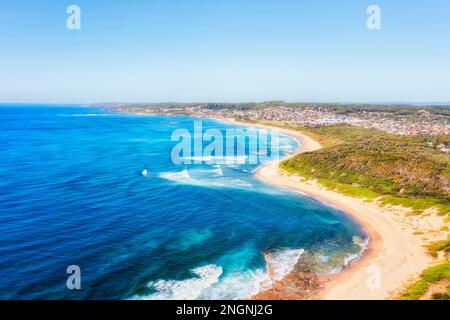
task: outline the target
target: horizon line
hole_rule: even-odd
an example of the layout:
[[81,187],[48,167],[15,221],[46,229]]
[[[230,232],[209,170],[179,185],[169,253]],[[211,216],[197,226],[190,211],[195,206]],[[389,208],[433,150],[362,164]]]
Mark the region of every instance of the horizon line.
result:
[[7,101],[0,101],[0,105],[26,105],[24,104],[33,105],[74,105],[83,106],[106,105],[112,105],[116,104],[127,105],[144,105],[173,104],[257,104],[272,103],[301,104],[320,104],[324,105],[329,104],[352,105],[367,105],[404,106],[450,106],[450,99],[447,101],[402,101],[403,100],[395,101],[288,101],[273,99],[274,100],[252,101],[160,101],[156,102],[152,101],[142,102],[116,102],[118,101],[108,102],[43,102],[15,101],[11,102]]

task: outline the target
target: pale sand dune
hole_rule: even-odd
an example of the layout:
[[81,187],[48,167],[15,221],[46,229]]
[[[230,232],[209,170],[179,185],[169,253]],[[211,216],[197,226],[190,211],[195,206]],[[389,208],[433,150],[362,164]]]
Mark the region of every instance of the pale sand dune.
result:
[[[431,258],[424,252],[422,239],[412,234],[417,230],[417,224],[430,223],[425,221],[413,221],[404,217],[405,209],[397,207],[382,208],[372,203],[368,203],[361,199],[353,198],[323,188],[314,181],[304,181],[298,176],[286,174],[279,169],[279,161],[275,161],[259,169],[255,173],[257,177],[268,183],[298,191],[317,199],[336,206],[348,213],[364,228],[370,238],[368,248],[359,260],[354,262],[345,270],[335,275],[324,278],[325,288],[322,297],[326,299],[389,299],[412,277],[417,275],[431,263]],[[246,125],[270,128],[294,136],[301,141],[302,147],[299,153],[316,150],[321,147],[319,143],[306,135],[296,131],[274,127],[241,123]]]

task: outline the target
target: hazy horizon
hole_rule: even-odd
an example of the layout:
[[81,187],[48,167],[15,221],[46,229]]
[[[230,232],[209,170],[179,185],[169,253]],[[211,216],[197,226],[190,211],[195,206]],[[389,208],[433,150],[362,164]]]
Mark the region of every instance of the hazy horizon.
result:
[[286,101],[278,99],[273,100],[257,101],[154,101],[140,102],[118,101],[114,101],[106,102],[102,101],[96,102],[20,102],[22,101],[14,102],[6,102],[0,101],[0,106],[11,105],[40,105],[81,106],[85,105],[88,106],[97,105],[118,104],[131,105],[136,104],[143,105],[169,104],[173,103],[182,104],[195,104],[216,103],[233,104],[258,103],[277,102],[291,104],[331,104],[354,105],[378,105],[393,106],[397,105],[412,106],[445,106],[450,105],[450,101],[444,101],[440,102],[432,101],[428,102],[422,101],[383,101],[377,102],[365,101],[367,102],[349,101],[340,102],[336,101]]

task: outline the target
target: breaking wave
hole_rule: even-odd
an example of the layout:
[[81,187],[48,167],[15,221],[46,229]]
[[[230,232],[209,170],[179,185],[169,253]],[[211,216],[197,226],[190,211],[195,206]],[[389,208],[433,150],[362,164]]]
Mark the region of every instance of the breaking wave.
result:
[[212,264],[190,270],[197,277],[184,280],[160,280],[148,283],[148,287],[155,289],[157,291],[149,296],[134,297],[134,299],[157,300],[194,300],[199,298],[203,291],[205,289],[218,282],[223,272],[222,268]]
[[366,238],[361,241],[358,237],[354,236],[353,238],[353,242],[357,245],[360,246],[360,250],[359,253],[351,254],[347,254],[347,255],[344,259],[344,267],[348,266],[350,264],[354,261],[358,260],[361,257],[365,250],[367,250],[369,242],[369,238]]
[[160,300],[209,300],[224,299],[228,300],[247,299],[262,291],[270,289],[274,282],[281,279],[292,271],[304,249],[285,249],[272,252],[266,256],[267,268],[258,268],[253,270],[239,271],[224,273],[223,267],[215,264],[210,264],[190,270],[195,277],[181,280],[160,280],[149,282],[147,286],[155,290],[152,294],[144,296],[135,296],[131,299]]
[[241,156],[196,156],[182,157],[183,160],[198,161],[200,162],[220,164],[243,164],[247,161],[247,157],[248,156],[245,155]]
[[300,257],[304,253],[304,249],[285,249],[281,250],[277,250],[272,252],[266,253],[265,257],[268,271],[271,279],[274,280],[281,280],[285,276],[292,272]]
[[216,170],[211,170],[216,178],[211,179],[211,174],[199,174],[198,177],[193,177],[190,172],[186,169],[178,172],[165,172],[160,174],[159,177],[176,183],[178,184],[191,185],[202,187],[231,188],[248,188],[252,187],[252,184],[241,179],[233,178],[222,177],[223,175],[222,171]]

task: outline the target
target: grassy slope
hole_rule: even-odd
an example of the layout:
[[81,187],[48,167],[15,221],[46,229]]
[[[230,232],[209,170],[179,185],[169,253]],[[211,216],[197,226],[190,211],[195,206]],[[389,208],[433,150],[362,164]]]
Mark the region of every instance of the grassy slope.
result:
[[447,255],[450,255],[450,236],[449,234],[446,240],[437,241],[429,244],[426,247],[429,254],[434,257],[438,257],[439,252],[443,252]]
[[283,162],[279,165],[286,171],[298,174],[306,178],[313,178],[326,187],[351,196],[373,199],[381,196],[380,203],[402,205],[414,209],[417,213],[435,206],[441,214],[447,214],[450,210],[450,156],[436,150],[436,144],[449,141],[450,137],[423,137],[399,136],[361,128],[342,125],[313,128],[298,128],[320,142],[325,147],[314,152],[304,153]]
[[405,300],[417,300],[421,298],[429,289],[430,285],[434,284],[444,279],[450,279],[450,261],[445,261],[429,268],[424,271],[421,276],[419,280],[409,287],[400,297],[400,299]]

